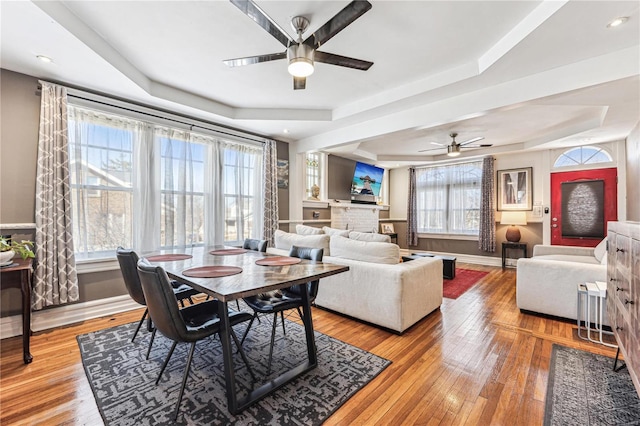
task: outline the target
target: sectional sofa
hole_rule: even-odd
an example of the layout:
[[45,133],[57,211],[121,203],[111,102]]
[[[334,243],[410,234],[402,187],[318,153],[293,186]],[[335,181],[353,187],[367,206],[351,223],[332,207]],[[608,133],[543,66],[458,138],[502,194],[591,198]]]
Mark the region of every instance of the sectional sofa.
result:
[[348,272],[321,279],[317,297],[315,301],[316,305],[399,333],[403,332],[429,314],[439,308],[442,302],[442,260],[433,258],[423,258],[405,263],[401,262],[400,251],[398,246],[389,242],[381,242],[389,236],[378,234],[367,234],[333,230],[329,228],[322,233],[304,235],[275,231],[275,247],[266,249],[271,254],[287,255],[291,245],[324,248],[324,262],[349,266]]

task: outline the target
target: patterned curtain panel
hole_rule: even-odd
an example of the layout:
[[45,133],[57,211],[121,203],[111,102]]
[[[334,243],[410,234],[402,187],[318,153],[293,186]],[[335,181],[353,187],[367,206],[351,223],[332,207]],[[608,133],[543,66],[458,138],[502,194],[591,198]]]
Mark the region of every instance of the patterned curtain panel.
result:
[[67,108],[66,88],[41,81],[42,88],[36,184],[36,257],[37,263],[32,304],[34,309],[38,310],[44,307],[78,301],[79,296],[73,242],[71,218],[71,204],[68,151]]
[[488,252],[496,252],[496,235],[495,218],[494,201],[495,197],[494,162],[493,157],[485,157],[483,160],[483,165],[481,189],[480,223],[479,232],[479,249]]
[[409,195],[408,199],[407,222],[407,242],[409,246],[418,246],[417,214],[417,204],[416,181],[416,172],[415,168],[409,168]]
[[264,181],[265,186],[263,204],[264,202],[263,238],[268,241],[269,246],[274,246],[274,236],[275,232],[278,228],[278,220],[279,214],[278,209],[277,162],[276,141],[270,140],[265,142],[263,159]]

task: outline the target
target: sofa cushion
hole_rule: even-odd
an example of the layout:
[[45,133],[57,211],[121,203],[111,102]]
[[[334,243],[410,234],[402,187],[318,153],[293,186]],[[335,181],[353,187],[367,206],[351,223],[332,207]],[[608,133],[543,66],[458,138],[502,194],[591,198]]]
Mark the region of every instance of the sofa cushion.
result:
[[349,238],[353,240],[369,242],[378,242],[391,243],[391,237],[387,235],[380,234],[374,233],[365,233],[361,232],[351,231],[349,234]]
[[321,229],[325,232],[323,233],[330,235],[330,236],[337,235],[349,238],[349,230],[344,230],[325,226]]
[[399,245],[383,242],[367,242],[339,236],[331,236],[330,243],[331,256],[334,257],[361,261],[380,264],[399,264],[400,252]]
[[322,234],[325,232],[320,228],[318,228],[299,224],[297,225],[296,226],[296,233],[300,235],[315,235]]
[[606,249],[607,239],[606,237],[595,247],[594,251],[594,255],[597,261],[601,263],[603,262],[603,258],[606,257]]
[[556,261],[570,262],[590,264],[601,264],[595,257],[591,256],[569,255],[559,254],[554,255],[546,255],[536,256],[531,259],[553,260]]
[[289,251],[288,250],[294,245],[301,247],[320,248],[324,249],[324,255],[328,257],[330,248],[329,243],[330,236],[325,234],[315,235],[301,235],[289,233],[280,230],[276,230],[274,235],[275,243],[275,248]]

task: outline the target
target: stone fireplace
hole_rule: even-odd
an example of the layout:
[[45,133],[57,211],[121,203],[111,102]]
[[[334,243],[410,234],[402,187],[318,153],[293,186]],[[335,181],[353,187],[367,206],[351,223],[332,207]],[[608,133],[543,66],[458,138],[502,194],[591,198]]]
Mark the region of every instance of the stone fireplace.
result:
[[380,206],[371,204],[331,203],[331,227],[338,229],[346,229],[361,232],[379,232],[379,216]]

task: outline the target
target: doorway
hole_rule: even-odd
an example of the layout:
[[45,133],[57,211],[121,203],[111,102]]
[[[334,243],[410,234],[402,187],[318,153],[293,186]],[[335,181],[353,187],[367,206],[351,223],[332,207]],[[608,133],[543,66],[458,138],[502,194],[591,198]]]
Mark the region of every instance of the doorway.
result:
[[604,168],[578,171],[551,173],[551,245],[594,247],[607,235],[606,222],[617,220],[617,168]]

